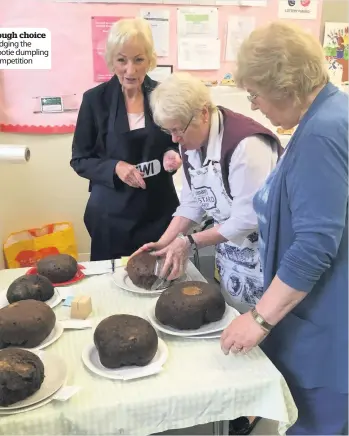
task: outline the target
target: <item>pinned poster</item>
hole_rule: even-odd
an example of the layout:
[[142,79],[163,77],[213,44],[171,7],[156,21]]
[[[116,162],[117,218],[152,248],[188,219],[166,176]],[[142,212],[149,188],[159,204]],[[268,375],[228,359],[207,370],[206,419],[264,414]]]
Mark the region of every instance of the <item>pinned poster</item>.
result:
[[318,12],[318,0],[279,0],[278,16],[279,18],[288,19],[316,20]]
[[221,48],[219,39],[205,38],[198,39],[194,38],[182,38],[178,40],[178,70],[219,70],[220,66],[220,54]]
[[123,18],[124,17],[112,17],[94,16],[96,17],[91,17],[92,33],[93,66],[93,77],[95,82],[104,82],[110,80],[113,75],[108,69],[105,59],[106,45],[108,34],[110,29],[115,22]]
[[151,28],[155,47],[155,51],[158,57],[169,57],[170,33],[170,11],[161,9],[153,10],[146,10],[142,9],[140,12],[141,17],[148,21]]
[[227,37],[226,44],[225,61],[236,61],[237,54],[242,43],[250,34],[254,30],[256,25],[256,21],[255,17],[251,16],[229,16],[227,26]]
[[192,7],[194,8],[178,8],[177,13],[177,34],[179,38],[199,37],[200,38],[210,38],[217,39],[219,34],[218,29],[218,8]]

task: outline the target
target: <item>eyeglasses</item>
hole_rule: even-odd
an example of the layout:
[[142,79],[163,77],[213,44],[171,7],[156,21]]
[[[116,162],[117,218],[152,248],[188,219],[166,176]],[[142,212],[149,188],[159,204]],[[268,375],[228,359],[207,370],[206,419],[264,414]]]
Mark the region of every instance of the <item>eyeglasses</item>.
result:
[[179,130],[177,131],[176,129],[172,130],[169,130],[162,128],[161,129],[163,132],[169,135],[175,135],[173,136],[183,137],[183,136],[187,130],[191,123],[194,117],[194,115],[193,114],[185,128],[183,130]]
[[252,103],[253,103],[255,99],[259,96],[257,93],[254,93],[250,92],[247,96],[248,101]]

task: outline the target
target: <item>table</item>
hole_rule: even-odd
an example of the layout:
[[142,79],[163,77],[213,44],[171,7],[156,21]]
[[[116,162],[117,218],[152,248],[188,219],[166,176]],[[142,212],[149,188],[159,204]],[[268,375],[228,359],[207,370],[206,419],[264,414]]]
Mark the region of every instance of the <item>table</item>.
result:
[[[279,421],[279,433],[283,434],[296,420],[297,410],[285,381],[282,376],[258,347],[246,355],[224,355],[220,348],[219,339],[199,340],[185,339],[159,334],[169,347],[169,357],[162,372],[151,377],[130,381],[117,381],[101,378],[89,372],[82,363],[81,354],[85,346],[93,341],[93,330],[66,330],[58,341],[44,350],[48,353],[54,353],[64,358],[69,367],[68,384],[81,386],[82,390],[66,402],[54,401],[43,407],[26,413],[0,417],[0,435],[46,435],[139,435],[143,436],[171,429],[184,428],[206,423],[226,421],[241,416],[258,416]],[[94,311],[92,320],[95,327],[106,316],[118,313],[129,313],[145,317],[148,309],[155,301],[155,297],[136,294],[117,288],[110,274],[87,278],[71,287],[74,295],[91,295]],[[26,269],[0,270],[0,289],[6,289],[13,280],[24,273]],[[193,265],[189,264],[188,273],[193,280],[205,280]],[[69,309],[61,305],[54,309],[58,320],[67,317]]]

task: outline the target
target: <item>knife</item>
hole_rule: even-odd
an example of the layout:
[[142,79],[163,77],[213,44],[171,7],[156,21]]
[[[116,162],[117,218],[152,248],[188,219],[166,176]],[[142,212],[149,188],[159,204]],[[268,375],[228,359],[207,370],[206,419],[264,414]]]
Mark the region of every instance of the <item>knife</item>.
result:
[[169,281],[165,278],[162,278],[159,276],[161,272],[163,265],[163,259],[157,257],[154,270],[154,275],[158,277],[154,283],[151,288],[151,290],[159,290],[164,289],[170,286],[172,282],[173,281]]

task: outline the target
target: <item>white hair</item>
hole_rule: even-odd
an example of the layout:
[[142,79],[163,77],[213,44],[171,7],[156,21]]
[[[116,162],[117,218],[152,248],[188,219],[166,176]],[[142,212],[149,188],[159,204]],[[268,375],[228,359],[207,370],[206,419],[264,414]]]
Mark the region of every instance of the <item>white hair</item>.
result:
[[149,70],[153,70],[156,66],[157,62],[157,56],[154,49],[153,37],[149,23],[143,18],[138,17],[136,18],[130,18],[119,20],[113,24],[109,32],[107,40],[105,57],[108,67],[112,72],[113,68],[114,53],[119,50],[128,40],[137,38],[143,42],[145,47],[146,55],[149,61]]
[[211,112],[216,108],[212,101],[209,90],[201,80],[187,73],[173,73],[156,87],[150,96],[150,103],[155,123],[161,126],[165,121],[178,121],[184,126],[189,120],[205,107]]

